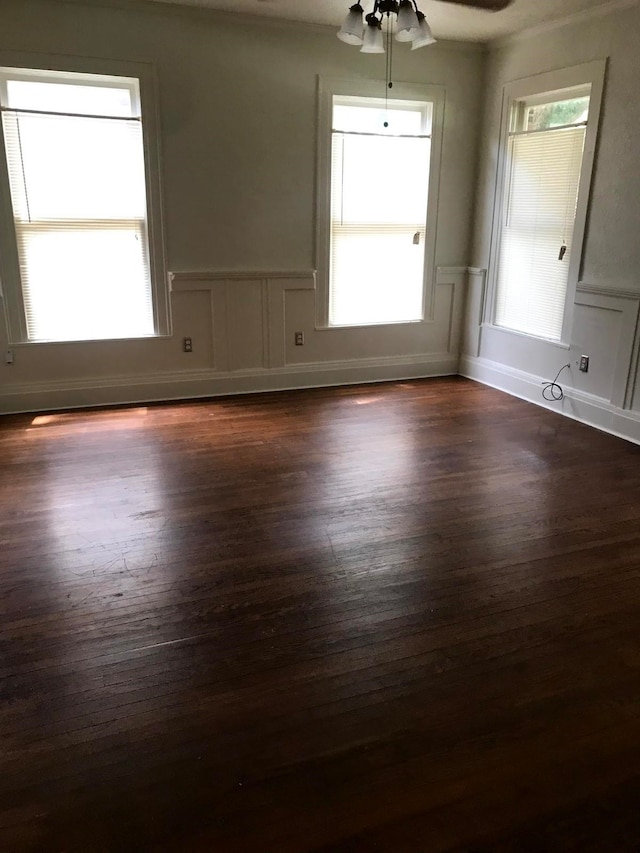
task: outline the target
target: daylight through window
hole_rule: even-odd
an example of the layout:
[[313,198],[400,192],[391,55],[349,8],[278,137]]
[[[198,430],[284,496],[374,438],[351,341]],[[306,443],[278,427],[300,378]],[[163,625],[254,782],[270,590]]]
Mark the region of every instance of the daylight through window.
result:
[[331,171],[329,302],[329,324],[335,326],[359,325],[418,321],[423,318],[425,251],[431,141],[432,105],[426,102],[392,101],[386,106],[382,99],[333,95]]
[[26,339],[32,341],[82,340],[147,336],[155,333],[147,231],[147,209],[144,156],[138,80],[130,78],[0,69],[0,96],[3,134],[13,214]]
[[553,340],[561,340],[575,220],[589,106],[589,87],[513,102],[511,113],[497,275],[495,321],[498,326]]

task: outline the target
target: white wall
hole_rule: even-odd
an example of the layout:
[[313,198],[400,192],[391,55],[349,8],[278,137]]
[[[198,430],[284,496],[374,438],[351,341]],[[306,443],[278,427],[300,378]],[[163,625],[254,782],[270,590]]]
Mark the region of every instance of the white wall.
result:
[[[485,56],[476,46],[438,45],[416,52],[395,50],[396,79],[446,87],[445,121],[436,256],[440,272],[433,322],[408,326],[343,330],[315,330],[313,285],[317,76],[384,77],[384,57],[365,56],[339,42],[331,30],[248,20],[207,11],[135,2],[76,3],[63,0],[1,0],[0,50],[153,62],[159,81],[163,187],[168,268],[178,274],[172,296],[173,336],[141,341],[25,345],[13,347],[16,362],[10,367],[0,363],[0,411],[140,400],[456,372],[458,360],[458,331],[466,277],[456,267],[466,265],[469,253],[478,131]],[[180,346],[184,335],[193,337],[194,353],[184,355]],[[305,331],[305,347],[293,347],[293,331]],[[0,352],[9,346],[0,322]]]
[[[461,372],[542,404],[541,379],[552,379],[563,364],[570,362],[572,368],[561,377],[567,391],[566,400],[551,406],[584,421],[640,441],[640,389],[636,391],[638,364],[637,320],[640,301],[640,196],[637,131],[640,121],[640,51],[640,7],[621,3],[615,13],[580,20],[515,39],[491,49],[488,64],[484,122],[482,132],[472,263],[479,269],[470,277]],[[594,60],[609,58],[582,264],[578,285],[570,348],[531,339],[482,323],[487,284],[483,270],[488,267],[503,85],[517,79]],[[582,352],[591,358],[589,374],[580,374],[575,363]]]

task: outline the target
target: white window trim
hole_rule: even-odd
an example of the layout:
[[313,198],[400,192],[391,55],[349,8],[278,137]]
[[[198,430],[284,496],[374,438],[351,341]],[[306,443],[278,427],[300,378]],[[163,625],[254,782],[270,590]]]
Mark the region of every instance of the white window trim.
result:
[[[583,265],[584,239],[588,211],[606,68],[606,60],[596,60],[591,62],[512,81],[505,85],[503,91],[499,149],[495,190],[489,268],[489,289],[485,307],[484,324],[503,332],[541,341],[564,348],[569,348],[573,323],[575,296]],[[496,302],[501,230],[506,176],[508,161],[508,138],[513,102],[525,99],[529,99],[566,89],[591,86],[589,109],[573,236],[562,330],[560,341],[554,341],[521,331],[511,330],[495,324]]]
[[359,324],[355,326],[329,326],[329,297],[331,182],[331,144],[333,95],[377,98],[384,97],[385,81],[345,78],[326,78],[318,77],[318,142],[316,192],[316,262],[317,276],[316,329],[334,330],[372,326],[381,327],[433,322],[435,310],[435,255],[445,98],[445,87],[402,82],[394,83],[390,98],[394,100],[425,101],[432,103],[431,161],[430,168],[423,292],[423,319],[404,323],[374,324]]
[[[66,73],[138,78],[142,116],[143,140],[147,197],[147,220],[149,257],[155,337],[171,335],[171,319],[163,219],[161,181],[160,129],[156,73],[152,63],[21,53],[0,51],[0,66],[25,70],[25,80],[29,70],[60,72],[60,80],[64,79]],[[10,193],[2,191],[0,198],[0,298],[4,303],[5,319],[9,343],[13,346],[47,346],[50,342],[28,340],[16,243],[13,208]],[[0,134],[0,186],[9,189],[9,180],[3,134]],[[105,339],[97,341],[83,340],[82,343],[102,343]],[[6,234],[12,235],[10,239],[1,239]],[[74,341],[62,341],[57,343],[77,343]]]

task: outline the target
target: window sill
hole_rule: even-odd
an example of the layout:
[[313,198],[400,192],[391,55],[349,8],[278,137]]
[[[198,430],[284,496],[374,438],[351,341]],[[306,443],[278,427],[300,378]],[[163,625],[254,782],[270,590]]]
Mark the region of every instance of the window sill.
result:
[[348,324],[342,325],[316,325],[316,331],[350,330],[366,328],[366,329],[385,328],[395,328],[409,326],[424,325],[432,321],[422,318],[421,319],[401,321],[393,321],[377,323]]
[[55,340],[21,341],[9,341],[8,346],[11,348],[25,348],[51,346],[70,345],[74,346],[81,345],[91,345],[109,343],[127,343],[171,338],[172,335],[163,333],[151,335],[132,337],[122,337],[91,339]]
[[561,349],[570,350],[570,344],[561,340],[554,340],[524,332],[507,328],[491,323],[485,323],[481,325],[483,329],[489,329],[497,331],[501,333],[536,342],[548,344]]

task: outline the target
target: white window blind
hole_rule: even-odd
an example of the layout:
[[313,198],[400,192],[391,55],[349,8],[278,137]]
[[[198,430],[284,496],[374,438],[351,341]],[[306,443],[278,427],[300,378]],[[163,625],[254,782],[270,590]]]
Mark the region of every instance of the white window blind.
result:
[[562,332],[575,217],[586,128],[582,125],[563,128],[517,132],[510,134],[497,279],[495,323],[499,326],[558,341]]
[[2,117],[28,339],[33,341],[84,340],[154,335],[154,321],[147,234],[145,173],[141,119],[132,101],[130,86],[108,87],[73,83],[10,79],[6,82]]
[[[365,99],[357,99],[359,105],[335,103],[331,163],[331,207],[329,325],[357,325],[414,321],[422,319],[426,222],[431,140],[428,135],[426,105],[414,108],[399,107],[386,113],[372,98],[371,106],[365,105]],[[388,117],[390,127],[385,130],[383,121]]]

